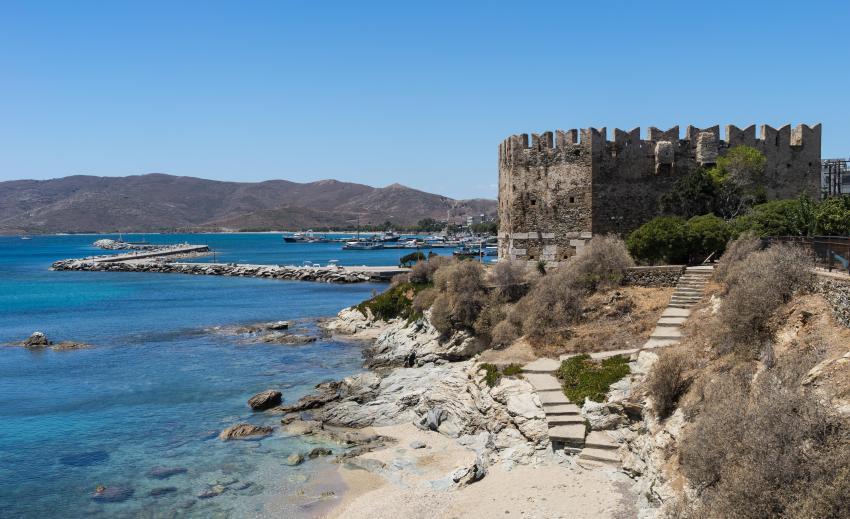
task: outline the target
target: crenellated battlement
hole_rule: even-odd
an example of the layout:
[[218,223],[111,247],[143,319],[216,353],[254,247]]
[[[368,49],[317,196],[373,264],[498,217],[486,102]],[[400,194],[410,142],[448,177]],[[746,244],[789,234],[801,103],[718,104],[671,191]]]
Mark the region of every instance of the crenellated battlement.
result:
[[505,257],[561,261],[581,245],[577,234],[623,233],[635,228],[657,214],[660,196],[671,190],[679,178],[700,168],[712,166],[734,146],[745,145],[758,149],[766,158],[764,186],[768,198],[794,198],[804,193],[814,197],[819,194],[820,168],[821,124],[794,126],[761,125],[757,136],[755,124],[742,128],[726,124],[723,134],[719,125],[703,128],[688,125],[682,132],[679,126],[666,129],[637,127],[630,130],[599,128],[594,127],[513,135],[499,143],[500,254]]
[[569,148],[573,150],[577,146],[596,154],[608,152],[614,154],[624,148],[644,148],[652,151],[658,142],[669,142],[675,150],[683,151],[687,149],[697,150],[700,133],[713,133],[718,149],[726,149],[740,145],[747,145],[766,152],[772,148],[781,149],[790,147],[815,146],[819,148],[821,143],[821,123],[810,126],[802,123],[794,128],[787,124],[777,129],[767,125],[761,125],[757,137],[755,124],[742,129],[734,125],[725,125],[725,138],[721,140],[719,124],[705,129],[690,125],[686,127],[685,134],[681,135],[679,125],[665,130],[654,127],[647,127],[644,139],[640,127],[626,131],[615,127],[611,133],[613,140],[607,140],[607,128],[590,128],[548,131],[539,133],[511,135],[499,145],[500,163],[522,161],[542,152],[554,157],[555,151]]

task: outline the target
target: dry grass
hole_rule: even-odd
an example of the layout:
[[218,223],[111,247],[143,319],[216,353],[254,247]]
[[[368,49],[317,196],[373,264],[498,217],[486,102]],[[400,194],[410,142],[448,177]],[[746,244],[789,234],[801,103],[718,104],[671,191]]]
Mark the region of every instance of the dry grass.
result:
[[538,340],[529,336],[529,340],[538,356],[553,357],[566,353],[588,353],[633,348],[641,346],[648,338],[667,304],[672,293],[673,288],[650,288],[629,286],[590,295],[584,302],[580,318],[569,326],[567,335],[559,340]]
[[679,400],[687,391],[691,384],[693,375],[692,371],[695,366],[695,360],[693,354],[686,348],[677,347],[663,350],[659,355],[658,359],[652,368],[645,381],[647,393],[652,399],[655,412],[658,417],[662,419],[669,417],[675,410]]

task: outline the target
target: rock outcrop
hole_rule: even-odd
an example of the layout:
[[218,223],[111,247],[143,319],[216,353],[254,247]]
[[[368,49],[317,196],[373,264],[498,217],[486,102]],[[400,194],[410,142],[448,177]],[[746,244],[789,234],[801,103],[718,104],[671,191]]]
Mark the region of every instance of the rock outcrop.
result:
[[23,346],[29,348],[40,348],[50,346],[52,343],[43,332],[37,331],[31,334],[30,337],[23,341]]
[[248,404],[252,410],[261,411],[269,409],[280,405],[282,398],[282,393],[279,391],[269,389],[255,395],[248,400]]
[[431,325],[426,316],[412,322],[396,321],[380,334],[374,343],[365,349],[364,354],[367,359],[366,366],[372,368],[399,366],[423,366],[430,363],[454,362],[468,359],[484,350],[486,346],[482,341],[465,332],[457,332],[446,338]]
[[224,441],[244,439],[255,439],[264,437],[270,435],[273,431],[272,427],[266,426],[259,426],[247,423],[239,423],[224,429],[218,436],[220,440]]

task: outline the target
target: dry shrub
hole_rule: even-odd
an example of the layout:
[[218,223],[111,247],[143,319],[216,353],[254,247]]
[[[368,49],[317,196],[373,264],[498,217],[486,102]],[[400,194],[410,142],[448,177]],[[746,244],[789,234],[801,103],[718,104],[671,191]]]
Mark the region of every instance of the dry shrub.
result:
[[392,287],[396,286],[410,282],[410,273],[400,273],[402,274],[397,274],[392,277],[390,285]]
[[530,285],[527,265],[518,262],[506,261],[500,261],[490,270],[489,281],[493,288],[493,292],[501,301],[508,302],[515,302],[525,295],[528,291]]
[[458,262],[454,257],[434,255],[423,261],[418,261],[412,268],[409,274],[411,283],[433,283],[435,272],[442,267],[453,264]]
[[847,517],[848,505],[846,496],[850,489],[850,456],[847,447],[850,438],[846,422],[830,414],[830,410],[813,394],[800,385],[801,376],[815,363],[811,357],[796,357],[753,375],[750,365],[740,365],[705,385],[705,393],[698,416],[681,440],[680,461],[684,473],[699,492],[700,504],[695,516],[711,518],[814,517]]
[[434,284],[439,293],[432,306],[432,324],[441,332],[445,334],[461,330],[473,331],[475,323],[488,300],[488,295],[484,280],[484,269],[480,263],[474,261],[451,262],[440,267],[433,275]]
[[725,281],[730,268],[744,259],[752,253],[761,250],[762,246],[761,239],[753,234],[745,233],[728,244],[725,252],[719,260],[714,270],[714,276],[717,281]]
[[477,336],[483,338],[489,338],[493,330],[498,323],[505,319],[506,315],[506,310],[505,305],[496,293],[490,293],[475,322],[473,327]]
[[491,345],[497,348],[506,347],[515,341],[519,336],[519,332],[516,326],[509,320],[506,319],[496,324],[491,333]]
[[775,332],[776,322],[772,317],[775,311],[799,290],[808,288],[811,284],[813,275],[811,271],[813,264],[811,256],[801,248],[792,245],[776,244],[763,251],[752,252],[736,263],[729,266],[726,276],[726,293],[719,315],[721,325],[718,329],[717,342],[721,352],[733,351],[748,359],[770,350],[769,346]]
[[603,236],[595,236],[574,256],[559,270],[566,270],[568,276],[573,278],[574,285],[591,291],[600,288],[609,288],[619,284],[627,268],[634,266],[634,263],[623,240],[613,234]]
[[420,314],[431,308],[439,293],[434,287],[430,287],[420,291],[414,298],[412,305],[413,304],[414,311]]
[[692,379],[689,372],[695,367],[694,355],[682,348],[671,348],[661,352],[658,359],[646,379],[646,389],[653,401],[656,414],[661,419],[667,418],[675,411],[679,398],[685,394],[689,387]]

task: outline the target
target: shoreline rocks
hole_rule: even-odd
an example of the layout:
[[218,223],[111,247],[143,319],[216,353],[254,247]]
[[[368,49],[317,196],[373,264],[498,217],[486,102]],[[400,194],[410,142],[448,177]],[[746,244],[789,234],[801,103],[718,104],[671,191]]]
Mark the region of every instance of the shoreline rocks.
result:
[[282,401],[282,393],[279,391],[269,389],[255,395],[248,400],[248,405],[255,411],[263,411],[278,406]]
[[248,439],[259,439],[271,435],[273,431],[273,428],[268,426],[259,426],[247,423],[238,423],[223,430],[217,437],[222,441],[226,441]]
[[43,332],[35,331],[26,339],[18,343],[11,344],[21,346],[30,350],[37,351],[46,349],[50,349],[54,351],[67,351],[91,348],[91,345],[85,343],[70,341],[62,341],[56,344],[46,336]]

